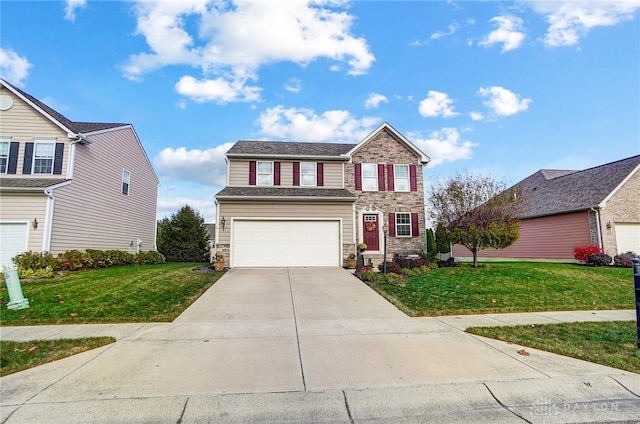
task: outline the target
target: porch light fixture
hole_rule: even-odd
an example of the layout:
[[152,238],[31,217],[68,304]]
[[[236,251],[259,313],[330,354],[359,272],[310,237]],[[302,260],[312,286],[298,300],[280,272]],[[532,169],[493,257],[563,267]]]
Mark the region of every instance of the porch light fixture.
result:
[[38,223],[37,218],[33,218],[35,219],[31,222],[31,224],[34,230],[38,229]]
[[221,219],[220,223],[222,231],[224,231],[224,230],[226,223],[226,221],[224,215]]

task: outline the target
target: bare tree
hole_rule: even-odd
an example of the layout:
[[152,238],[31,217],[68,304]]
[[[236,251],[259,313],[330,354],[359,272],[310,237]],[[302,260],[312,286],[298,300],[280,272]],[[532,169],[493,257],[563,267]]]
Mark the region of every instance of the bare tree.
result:
[[429,208],[428,213],[433,222],[444,227],[447,236],[452,243],[464,245],[473,253],[473,266],[477,268],[477,257],[478,251],[487,248],[493,248],[502,249],[514,243],[519,238],[519,224],[518,213],[522,198],[516,189],[505,190],[505,184],[487,176],[464,174],[459,174],[433,185],[429,194]]

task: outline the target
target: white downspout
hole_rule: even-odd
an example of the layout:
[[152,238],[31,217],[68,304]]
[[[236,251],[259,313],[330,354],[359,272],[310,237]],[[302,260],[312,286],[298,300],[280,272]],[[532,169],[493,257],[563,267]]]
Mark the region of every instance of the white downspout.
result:
[[53,218],[54,202],[53,189],[45,188],[44,193],[47,197],[47,202],[46,207],[43,240],[42,247],[42,251],[46,252],[50,251],[51,238],[52,232],[52,222]]
[[600,218],[599,209],[592,207],[591,206],[590,210],[594,212],[595,212],[596,224],[596,228],[598,239],[598,247],[602,250],[604,250],[603,242],[602,237],[600,223]]

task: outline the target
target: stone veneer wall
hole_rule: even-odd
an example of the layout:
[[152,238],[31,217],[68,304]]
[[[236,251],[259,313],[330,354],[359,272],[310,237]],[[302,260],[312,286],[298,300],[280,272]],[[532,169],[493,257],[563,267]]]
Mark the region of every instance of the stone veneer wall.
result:
[[617,243],[615,229],[616,222],[623,223],[640,223],[640,201],[638,200],[640,193],[640,172],[636,172],[612,197],[607,203],[604,208],[600,210],[601,230],[602,232],[604,252],[611,256],[622,253],[617,251]]
[[[409,150],[388,131],[384,130],[366,143],[352,158],[352,163],[345,163],[345,187],[358,196],[355,206],[356,214],[356,239],[359,243],[362,239],[359,222],[362,218],[359,212],[370,205],[374,208],[384,211],[383,220],[387,222],[389,212],[412,212],[418,214],[420,233],[418,237],[388,237],[387,252],[389,256],[396,250],[414,250],[424,249],[426,245],[423,169],[419,157]],[[411,164],[416,164],[417,191],[411,192],[378,191],[374,192],[355,190],[355,163]],[[386,168],[385,170],[385,187],[386,185]]]

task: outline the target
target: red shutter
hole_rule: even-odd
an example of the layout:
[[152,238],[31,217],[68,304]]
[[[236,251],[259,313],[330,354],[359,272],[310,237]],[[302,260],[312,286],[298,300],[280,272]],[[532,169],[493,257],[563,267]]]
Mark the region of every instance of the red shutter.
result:
[[256,161],[250,161],[249,164],[249,185],[256,185]]
[[419,229],[418,214],[416,213],[411,213],[411,233],[412,237],[418,237],[419,235]]
[[322,187],[320,186],[324,186],[324,170],[323,163],[317,163],[317,186]]
[[394,165],[392,164],[388,164],[387,167],[387,188],[390,192],[395,190],[394,185]]
[[281,177],[281,163],[279,162],[274,162],[274,184],[275,186],[279,186],[281,184],[280,179],[281,181],[280,175]]
[[409,165],[410,183],[410,190],[413,191],[417,191],[417,182],[416,173],[417,175],[416,165]]
[[378,164],[378,190],[380,191],[384,191],[385,189],[385,184],[384,171],[385,167],[384,164]]
[[395,237],[396,235],[396,226],[395,213],[390,213],[388,214],[388,218],[389,236],[391,237]]
[[293,162],[293,185],[295,186],[299,186],[300,184],[300,163],[298,162]]
[[355,190],[362,190],[362,179],[361,164],[356,162],[355,167]]

